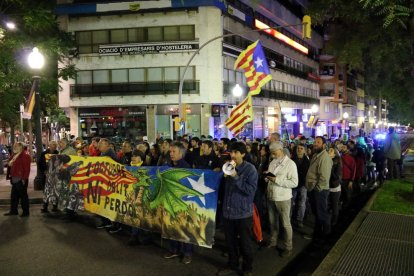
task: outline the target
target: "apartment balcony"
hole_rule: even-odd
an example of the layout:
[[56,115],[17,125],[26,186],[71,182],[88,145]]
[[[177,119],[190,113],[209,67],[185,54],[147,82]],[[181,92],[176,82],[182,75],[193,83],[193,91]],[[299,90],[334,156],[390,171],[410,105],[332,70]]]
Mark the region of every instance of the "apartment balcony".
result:
[[319,94],[320,98],[329,98],[334,99],[335,97],[335,90],[331,89],[321,89]]

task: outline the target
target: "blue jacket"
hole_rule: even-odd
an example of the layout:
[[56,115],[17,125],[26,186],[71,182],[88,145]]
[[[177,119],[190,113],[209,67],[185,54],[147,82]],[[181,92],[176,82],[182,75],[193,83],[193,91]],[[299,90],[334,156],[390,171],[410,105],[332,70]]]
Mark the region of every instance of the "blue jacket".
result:
[[228,176],[225,180],[223,207],[223,217],[227,219],[241,219],[251,217],[253,212],[253,202],[258,180],[258,176],[256,168],[250,163],[244,161],[243,163],[236,167],[237,175],[234,177]]

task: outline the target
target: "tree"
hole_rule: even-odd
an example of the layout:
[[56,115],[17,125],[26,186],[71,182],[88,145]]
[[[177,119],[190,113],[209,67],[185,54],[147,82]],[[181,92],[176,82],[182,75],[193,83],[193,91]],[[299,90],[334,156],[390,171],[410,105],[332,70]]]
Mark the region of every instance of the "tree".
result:
[[71,35],[59,30],[55,15],[52,14],[53,1],[41,0],[42,1],[19,0],[3,0],[0,5],[0,15],[5,18],[14,22],[17,26],[16,30],[8,30],[0,25],[0,119],[6,122],[9,126],[13,127],[19,123],[19,105],[24,103],[31,86],[32,79],[32,73],[26,64],[26,58],[34,46],[38,47],[45,56],[46,64],[41,73],[42,78],[39,89],[41,96],[41,111],[44,116],[48,116],[59,113],[58,109],[57,96],[59,88],[58,78],[61,77],[67,79],[75,74],[75,69],[73,65],[68,63],[58,72],[58,62],[62,62],[68,59],[70,49],[74,47],[75,43]]
[[383,96],[390,104],[390,111],[389,116],[390,120],[406,124],[414,120],[414,88],[413,84],[414,61],[413,46],[414,34],[413,1],[406,1],[394,0],[390,1],[378,0],[347,1],[343,0],[314,0],[309,10],[314,22],[324,26],[324,32],[329,32],[329,40],[326,47],[326,51],[335,55],[340,63],[365,74],[366,94],[373,96]]

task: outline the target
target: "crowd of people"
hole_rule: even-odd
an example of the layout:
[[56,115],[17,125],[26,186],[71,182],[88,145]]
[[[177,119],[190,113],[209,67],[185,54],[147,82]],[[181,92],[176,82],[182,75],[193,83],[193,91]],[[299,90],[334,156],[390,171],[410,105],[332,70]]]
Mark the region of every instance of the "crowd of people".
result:
[[[280,246],[280,257],[290,257],[293,247],[293,228],[303,228],[306,216],[312,213],[315,218],[314,229],[312,237],[314,244],[324,244],[341,218],[341,213],[352,206],[353,199],[360,193],[363,186],[382,185],[385,179],[400,177],[402,172],[400,167],[401,147],[398,137],[392,128],[381,146],[377,141],[364,137],[354,137],[348,141],[330,140],[324,135],[309,139],[301,135],[292,141],[281,141],[280,133],[272,133],[267,139],[241,140],[224,138],[216,139],[209,137],[189,137],[185,135],[174,140],[159,138],[153,145],[144,140],[134,144],[126,139],[119,148],[107,138],[93,138],[88,146],[80,137],[72,141],[65,138],[57,142],[51,142],[38,161],[38,165],[46,176],[47,167],[46,154],[57,154],[87,156],[107,156],[124,165],[131,166],[168,166],[180,168],[192,168],[212,170],[221,172],[223,166],[231,160],[236,168],[231,173],[226,172],[219,190],[216,224],[224,230],[228,257],[228,265],[218,271],[217,275],[227,275],[239,270],[245,275],[251,275],[253,267],[253,222],[258,223],[263,232],[268,234],[261,245],[271,248]],[[30,157],[24,150],[24,145],[18,141],[13,147],[13,152],[8,165],[8,176],[12,184],[10,211],[4,215],[18,215],[18,204],[20,200],[23,211],[22,216],[29,216],[27,186],[30,170]],[[190,264],[193,251],[193,245],[170,240],[170,247],[164,258],[169,259],[181,257],[184,264]],[[132,228],[129,245],[136,245],[150,242],[150,234],[140,229]],[[100,229],[107,228],[111,234],[128,229],[101,216],[102,223],[96,227]],[[47,201],[41,210],[45,213],[49,212]],[[255,207],[259,220],[253,220]],[[52,211],[59,212],[57,206],[53,206]]]

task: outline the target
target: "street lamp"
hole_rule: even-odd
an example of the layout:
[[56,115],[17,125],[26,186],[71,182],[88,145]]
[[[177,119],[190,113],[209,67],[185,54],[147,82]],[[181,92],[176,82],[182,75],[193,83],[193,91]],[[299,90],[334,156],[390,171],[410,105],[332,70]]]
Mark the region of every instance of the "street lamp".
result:
[[239,84],[235,84],[237,85],[233,88],[232,92],[233,96],[237,97],[238,98],[242,96],[243,91]]
[[311,110],[313,114],[317,113],[319,111],[319,107],[315,104],[313,106],[312,104]]
[[[349,114],[346,112],[343,113],[343,118],[345,121],[344,125],[345,127],[344,133],[347,133],[348,137],[346,138],[349,139],[349,131],[348,131],[346,130],[347,126],[347,119],[349,118]],[[349,130],[349,128],[347,129]]]
[[6,26],[9,30],[13,30],[17,27],[16,26],[14,22],[8,22],[7,21]]
[[[44,175],[40,168],[39,163],[40,158],[43,151],[42,140],[42,133],[40,113],[40,99],[39,86],[40,76],[33,75],[32,80],[33,78],[33,84],[32,88],[35,94],[35,107],[33,116],[35,123],[36,148],[37,174],[34,181],[34,190],[40,190],[42,186]],[[28,58],[28,63],[31,69],[37,73],[43,66],[45,62],[43,55],[39,52],[38,48],[35,47],[29,55]]]

